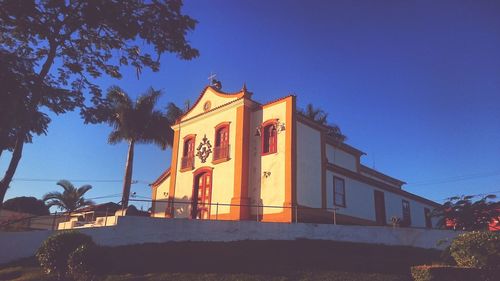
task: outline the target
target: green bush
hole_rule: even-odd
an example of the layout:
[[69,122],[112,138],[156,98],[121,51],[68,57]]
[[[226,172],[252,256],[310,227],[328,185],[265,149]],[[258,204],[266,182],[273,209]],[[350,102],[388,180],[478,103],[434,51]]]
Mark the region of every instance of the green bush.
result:
[[90,244],[86,244],[79,247],[69,255],[68,264],[68,274],[75,280],[80,280],[84,281],[97,280],[96,276],[103,272],[104,267],[106,263],[104,260],[105,256],[103,250],[99,247],[95,245]]
[[473,268],[455,267],[447,266],[434,266],[423,265],[419,266],[415,266],[411,267],[411,273],[413,280],[418,281],[489,281],[498,280],[498,275],[500,274],[500,270],[485,269]]
[[53,274],[60,278],[64,277],[68,268],[68,259],[71,253],[77,249],[80,245],[94,245],[91,237],[81,233],[73,231],[58,232],[45,240],[37,251],[36,256],[41,268],[48,274]]
[[450,247],[451,254],[458,266],[464,267],[487,268],[500,268],[500,233],[496,232],[475,231],[462,234],[453,240]]

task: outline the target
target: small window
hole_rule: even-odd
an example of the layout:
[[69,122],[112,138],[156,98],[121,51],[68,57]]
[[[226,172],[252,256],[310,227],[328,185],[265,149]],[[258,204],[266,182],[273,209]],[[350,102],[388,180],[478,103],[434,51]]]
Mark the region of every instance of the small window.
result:
[[432,221],[431,212],[429,208],[424,208],[425,224],[427,229],[428,228],[432,228]]
[[262,153],[263,155],[275,153],[277,152],[277,133],[276,126],[275,122],[272,122],[268,124],[263,126],[262,141]]
[[194,168],[194,154],[195,136],[193,135],[189,135],[184,138],[183,152],[181,162],[181,171],[190,170]]
[[411,218],[410,207],[410,203],[406,200],[402,200],[402,201],[403,221],[404,225],[409,226],[411,225]]
[[225,122],[218,125],[215,129],[215,145],[214,150],[213,161],[220,162],[224,161],[229,159],[229,122]]
[[334,184],[334,193],[333,191],[334,197],[334,205],[337,206],[346,207],[345,187],[345,183],[344,179],[336,177],[333,178]]

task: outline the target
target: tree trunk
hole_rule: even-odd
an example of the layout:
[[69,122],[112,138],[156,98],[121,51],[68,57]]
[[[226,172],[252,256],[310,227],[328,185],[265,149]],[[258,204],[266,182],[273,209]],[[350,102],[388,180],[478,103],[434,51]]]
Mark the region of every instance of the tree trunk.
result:
[[124,182],[123,186],[122,203],[122,209],[124,209],[128,207],[131,186],[132,176],[133,165],[134,151],[134,145],[135,143],[132,139],[129,143],[129,145],[128,154],[126,164]]
[[[29,127],[27,127],[27,124],[23,124],[19,129],[16,136],[16,143],[13,151],[11,160],[2,180],[0,182],[0,208],[2,207],[4,198],[8,187],[14,175],[21,157],[25,139],[26,132],[29,132]],[[40,72],[38,75],[38,83],[42,84],[45,78],[48,74],[56,56],[57,46],[54,38],[49,38],[50,47],[49,52],[47,59],[44,63]],[[41,94],[37,93],[33,93],[33,98],[30,103],[30,108],[32,109],[28,113],[27,119],[29,120],[37,108],[42,98]]]
[[11,160],[2,180],[0,182],[0,208],[2,207],[5,195],[7,191],[7,189],[15,173],[17,167],[22,155],[22,152],[24,143],[24,139],[20,138],[16,139],[16,143],[13,151]]

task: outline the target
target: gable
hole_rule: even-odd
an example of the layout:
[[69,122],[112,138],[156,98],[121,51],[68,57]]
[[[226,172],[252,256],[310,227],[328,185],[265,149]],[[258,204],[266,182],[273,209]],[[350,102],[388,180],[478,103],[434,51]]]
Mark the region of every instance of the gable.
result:
[[212,110],[228,103],[236,101],[238,99],[251,94],[244,88],[238,92],[234,93],[225,93],[210,86],[207,86],[202,92],[194,104],[193,104],[191,109],[180,118],[180,122],[184,121],[197,116],[204,113]]

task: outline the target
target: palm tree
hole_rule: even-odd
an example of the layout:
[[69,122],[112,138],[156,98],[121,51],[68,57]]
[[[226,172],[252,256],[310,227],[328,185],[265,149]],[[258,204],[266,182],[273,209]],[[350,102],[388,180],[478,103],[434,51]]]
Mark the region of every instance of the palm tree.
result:
[[62,192],[51,192],[44,195],[42,200],[45,202],[48,207],[56,206],[60,209],[71,213],[77,209],[82,207],[95,204],[92,200],[88,200],[84,198],[84,194],[93,187],[90,185],[84,185],[76,189],[71,182],[67,180],[61,180],[56,184],[60,186],[65,190]]
[[128,204],[132,179],[133,162],[134,154],[134,147],[136,143],[153,143],[164,149],[168,146],[172,146],[173,140],[173,131],[170,127],[184,112],[172,103],[168,103],[166,114],[154,109],[161,92],[150,88],[134,102],[131,99],[121,88],[115,86],[108,89],[107,98],[109,105],[110,114],[107,123],[113,127],[113,131],[109,134],[108,143],[115,144],[125,140],[129,145],[124,178],[122,200],[122,208],[126,208]]
[[319,108],[315,108],[310,102],[304,110],[298,110],[299,113],[306,117],[311,119],[316,122],[328,128],[326,134],[332,137],[339,142],[344,142],[347,138],[342,132],[339,126],[335,124],[330,124],[327,119],[328,115],[326,112]]

